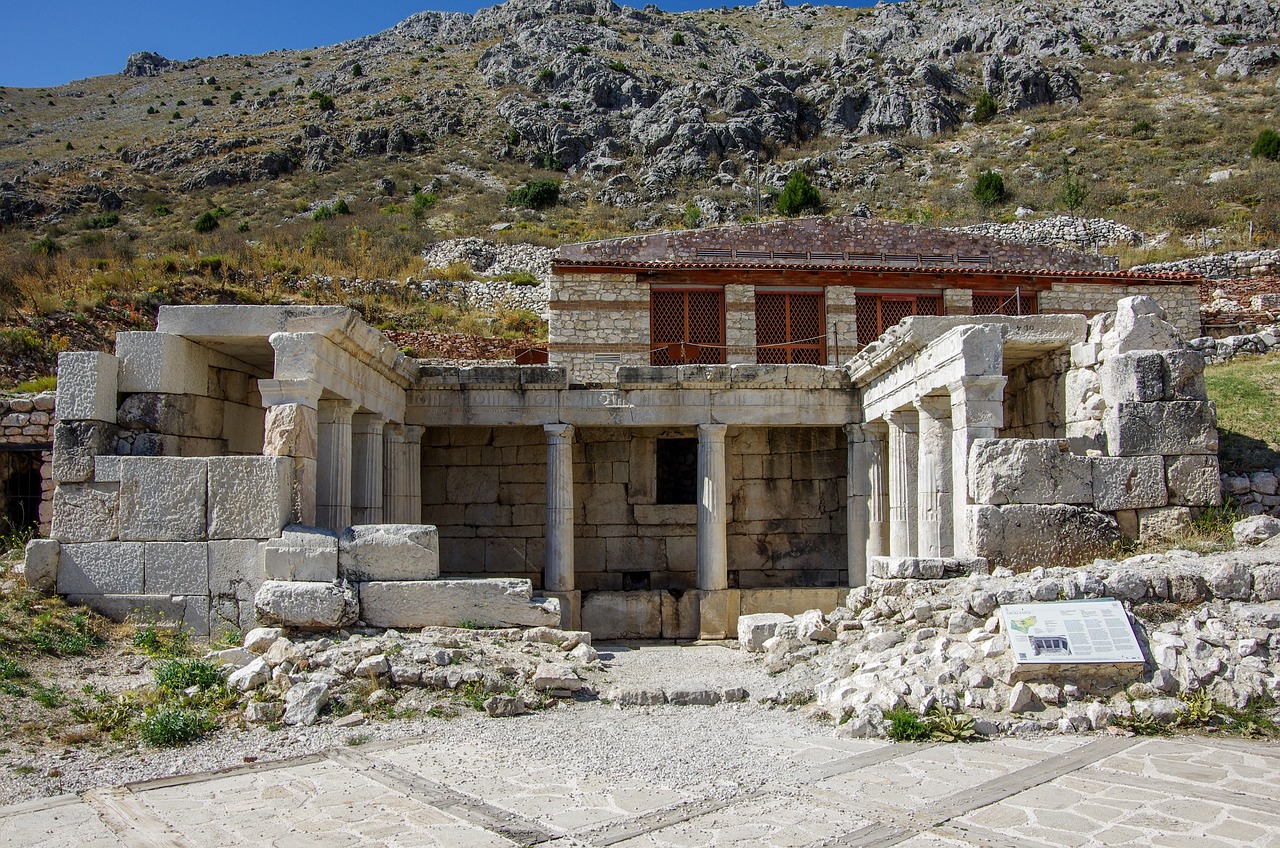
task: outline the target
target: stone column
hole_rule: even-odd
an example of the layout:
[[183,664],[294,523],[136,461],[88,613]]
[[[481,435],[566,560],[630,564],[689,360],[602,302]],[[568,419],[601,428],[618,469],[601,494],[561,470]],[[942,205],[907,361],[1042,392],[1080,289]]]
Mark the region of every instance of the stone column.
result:
[[952,556],[951,445],[950,399],[946,396],[921,398],[915,402],[919,417],[918,495],[917,499],[918,557],[935,557]]
[[258,380],[257,388],[266,407],[263,454],[267,456],[287,456],[293,460],[292,504],[290,520],[295,524],[316,525],[318,434],[318,405],[322,389],[319,383],[307,380]]
[[547,464],[547,502],[545,560],[543,585],[545,590],[556,592],[573,592],[575,587],[574,552],[573,446],[574,426],[566,424],[544,425],[548,445]]
[[318,526],[340,532],[352,523],[352,417],[358,405],[344,399],[320,399],[318,411],[318,438],[316,520]]
[[848,440],[848,489],[847,522],[848,578],[850,587],[866,585],[868,564],[871,557],[887,555],[886,535],[888,526],[885,519],[886,493],[884,467],[884,438],[881,425],[850,425],[844,427]]
[[899,557],[917,556],[915,519],[916,507],[918,436],[918,421],[915,411],[900,410],[885,414],[885,419],[889,427],[889,460],[888,467],[889,489],[890,556]]
[[421,481],[421,439],[425,429],[419,426],[399,424],[388,424],[383,427],[383,520],[388,523],[422,524]]
[[384,419],[374,414],[355,414],[352,419],[352,524],[379,524],[384,522],[383,488],[384,466],[383,433]]
[[698,469],[697,532],[696,541],[698,589],[711,591],[727,589],[727,495],[725,439],[727,426],[722,424],[698,425],[698,444],[697,465]]
[[1003,390],[1007,379],[1004,375],[965,377],[948,385],[951,396],[952,446],[952,511],[954,550],[956,556],[968,557],[976,555],[973,542],[969,517],[968,461],[970,446],[978,438],[995,438],[1003,423]]

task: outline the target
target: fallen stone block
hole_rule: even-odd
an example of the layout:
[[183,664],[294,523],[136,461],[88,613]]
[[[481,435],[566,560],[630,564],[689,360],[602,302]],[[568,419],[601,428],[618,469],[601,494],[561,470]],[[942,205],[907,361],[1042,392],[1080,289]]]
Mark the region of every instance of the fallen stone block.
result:
[[531,679],[531,684],[536,691],[551,691],[574,692],[584,687],[585,683],[570,666],[547,663],[542,663],[536,669]]
[[56,588],[61,544],[55,539],[32,539],[26,543],[23,569],[24,581],[29,589],[42,593],[53,593]]
[[761,613],[740,616],[737,621],[737,631],[739,644],[748,652],[763,652],[767,641],[775,637],[781,625],[793,622],[793,617],[778,613]]
[[553,599],[533,599],[531,581],[522,579],[494,578],[496,579],[369,582],[360,584],[360,605],[364,621],[371,627],[398,628],[438,626],[457,626],[463,623],[492,627],[555,626],[560,622],[559,603]]
[[127,541],[204,541],[206,534],[207,458],[130,457],[121,461],[120,504],[120,539]]
[[525,714],[528,710],[522,695],[494,695],[484,701],[483,706],[487,714],[492,717],[511,717]]
[[713,706],[720,703],[723,695],[718,691],[707,689],[688,689],[682,688],[672,690],[667,693],[668,703],[678,706]]
[[290,520],[293,477],[292,460],[286,457],[264,456],[212,457],[208,459],[208,523],[207,534],[209,539],[267,539],[277,536]]
[[522,634],[522,640],[526,642],[556,645],[558,647],[563,646],[567,643],[574,640],[579,644],[591,645],[592,633],[585,631],[569,631],[551,627],[535,627],[527,630]]
[[244,636],[243,649],[255,654],[265,654],[273,644],[284,636],[284,629],[276,627],[258,627],[251,630]]
[[1093,502],[1093,475],[1089,458],[1072,454],[1067,440],[1049,439],[977,439],[969,451],[970,476],[969,483],[970,496],[978,503],[997,505],[1010,504],[1087,504]]
[[795,618],[797,637],[800,641],[821,642],[825,643],[834,641],[836,635],[835,630],[827,623],[824,613],[819,609],[807,610]]
[[299,525],[290,525],[285,527],[279,538],[271,539],[266,542],[264,550],[264,563],[266,576],[272,580],[331,583],[338,578],[338,557],[339,543],[337,534],[322,528]]
[[319,719],[321,709],[329,702],[329,690],[325,684],[314,682],[297,683],[286,692],[284,700],[284,724],[309,726],[315,724]]
[[439,576],[439,547],[437,530],[434,526],[411,524],[372,524],[347,527],[339,538],[338,565],[341,575],[346,579],[359,582],[374,581],[416,581],[433,580]]
[[943,579],[946,569],[946,560],[939,558],[901,557],[871,557],[868,564],[869,576],[876,579]]
[[614,688],[604,696],[604,700],[617,706],[650,706],[667,704],[667,693],[660,689],[632,688]]
[[329,629],[347,626],[358,620],[359,607],[355,593],[346,587],[318,582],[294,582],[270,580],[263,583],[255,596],[254,603],[259,621],[265,624],[275,624],[302,629]]
[[1157,456],[1135,457],[1092,457],[1093,491],[1093,504],[1096,509],[1104,511],[1150,508],[1164,506],[1168,500],[1164,458]]
[[227,685],[231,688],[241,692],[248,692],[254,690],[270,681],[271,675],[271,668],[262,657],[256,657],[243,667],[230,674],[227,679]]
[[283,704],[277,702],[257,701],[249,701],[246,705],[244,711],[245,722],[256,723],[267,723],[279,721],[283,716],[285,708]]
[[1236,545],[1258,545],[1280,534],[1280,519],[1264,515],[1257,515],[1235,522],[1232,527],[1232,535]]

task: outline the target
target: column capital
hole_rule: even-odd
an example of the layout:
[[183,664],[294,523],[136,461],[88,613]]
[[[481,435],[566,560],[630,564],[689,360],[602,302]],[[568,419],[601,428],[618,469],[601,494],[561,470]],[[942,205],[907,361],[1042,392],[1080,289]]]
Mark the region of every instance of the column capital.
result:
[[356,412],[360,407],[357,403],[343,398],[320,398],[318,405],[319,418],[321,422],[341,422],[349,425]]
[[936,418],[949,418],[951,414],[952,398],[946,395],[928,396],[916,399],[913,403],[918,413],[923,417]]
[[726,435],[728,425],[716,423],[697,424],[698,434],[700,439],[723,441]]
[[419,443],[425,433],[425,426],[404,424],[402,432],[404,437],[404,441],[411,443]]
[[957,402],[973,402],[992,401],[997,399],[995,395],[1002,394],[1008,378],[1003,375],[984,375],[980,376],[965,376],[948,384],[948,389],[951,395],[953,405]]
[[353,434],[360,434],[376,436],[381,435],[386,424],[386,420],[376,413],[358,413],[352,416]]
[[298,404],[317,409],[323,388],[318,381],[305,379],[259,379],[256,384],[264,407],[291,404]]
[[915,408],[907,409],[905,408],[886,412],[883,417],[885,422],[891,426],[910,430],[914,430],[919,425],[919,414]]
[[847,438],[850,443],[857,443],[865,441],[867,437],[865,426],[861,424],[850,423],[842,426]]
[[549,441],[554,442],[564,441],[565,442],[572,442],[575,434],[575,429],[574,425],[561,423],[543,424],[544,431]]

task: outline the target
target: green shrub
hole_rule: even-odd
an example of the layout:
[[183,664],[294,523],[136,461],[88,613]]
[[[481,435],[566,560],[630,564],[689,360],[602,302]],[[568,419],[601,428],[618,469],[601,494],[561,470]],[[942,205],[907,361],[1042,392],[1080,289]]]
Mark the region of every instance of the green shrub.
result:
[[314,210],[311,217],[315,221],[331,220],[335,218],[337,214],[334,208],[327,204],[323,204]]
[[205,691],[223,684],[223,676],[219,667],[203,659],[172,659],[161,664],[155,671],[155,679],[157,687],[167,692],[176,693],[193,686]]
[[536,78],[538,83],[543,85],[551,83],[554,79],[555,75],[554,71],[550,68],[543,68],[538,74]]
[[682,32],[676,32],[671,35],[670,42],[671,46],[683,46],[687,43]]
[[559,201],[560,182],[555,180],[533,180],[508,193],[505,203],[510,206],[517,206],[532,209],[543,209],[554,205]]
[[137,724],[137,731],[144,742],[156,747],[171,747],[186,744],[199,738],[216,727],[214,722],[202,712],[194,709],[175,705],[163,705],[146,712]]
[[1131,127],[1130,135],[1136,138],[1149,138],[1153,135],[1154,127],[1150,121],[1144,119],[1136,121]]
[[689,201],[685,207],[683,218],[684,227],[691,229],[697,228],[702,225],[702,213],[696,203]]
[[624,74],[628,73],[628,68],[626,64],[618,59],[609,63],[607,67],[611,70],[615,72]]
[[353,78],[358,78],[363,76],[364,72],[361,64],[357,62],[352,66],[351,70],[351,74]]
[[1089,189],[1087,184],[1080,179],[1068,175],[1064,180],[1059,193],[1059,198],[1063,206],[1070,211],[1076,211],[1083,207],[1089,196]]
[[243,94],[240,90],[236,90],[230,95],[229,100],[229,104],[234,104],[240,102],[243,98]]
[[1254,157],[1266,158],[1273,161],[1280,160],[1280,135],[1274,130],[1268,128],[1261,131],[1257,137],[1252,147],[1251,152]]
[[338,215],[347,215],[351,214],[351,210],[345,199],[339,198],[333,206],[334,213]]
[[424,193],[420,190],[414,191],[410,212],[415,218],[420,218],[437,202],[437,196],[434,192],[430,193]]
[[814,212],[820,211],[822,206],[821,196],[806,174],[801,171],[794,171],[789,177],[781,194],[778,198],[776,208],[780,214],[791,217],[801,214],[807,211]]
[[85,221],[85,227],[88,229],[106,229],[115,226],[119,221],[119,217],[117,213],[113,212],[106,212],[89,216]]
[[31,244],[30,249],[35,254],[46,256],[53,256],[61,252],[62,248],[60,244],[50,236],[46,235]]
[[932,735],[931,727],[920,716],[908,709],[889,710],[884,716],[890,723],[886,731],[890,739],[901,742],[909,742],[928,741]]
[[988,91],[984,90],[979,97],[974,108],[974,120],[978,123],[987,123],[995,117],[998,111],[998,105],[995,99]]
[[988,170],[978,175],[972,190],[974,198],[982,208],[988,208],[998,204],[1006,199],[1007,194],[1002,176],[994,171]]
[[193,224],[193,229],[198,233],[208,233],[217,229],[220,225],[217,216],[211,211],[205,211],[196,218]]
[[27,641],[37,650],[46,654],[66,657],[83,655],[92,649],[104,644],[102,637],[97,633],[89,619],[82,613],[76,612],[64,617],[59,617],[50,610],[36,616],[33,629],[27,634]]
[[308,96],[309,100],[315,101],[320,112],[330,112],[336,110],[336,104],[334,100],[330,95],[317,91],[312,91]]

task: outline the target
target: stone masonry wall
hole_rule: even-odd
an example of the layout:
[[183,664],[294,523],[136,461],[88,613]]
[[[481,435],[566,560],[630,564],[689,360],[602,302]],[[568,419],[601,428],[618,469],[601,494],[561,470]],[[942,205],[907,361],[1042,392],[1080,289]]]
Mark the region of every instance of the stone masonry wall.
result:
[[1010,369],[1004,395],[1004,427],[999,432],[1000,437],[1027,439],[1061,438],[1065,436],[1066,411],[1065,406],[1065,377],[1070,365],[1069,353],[1064,351],[1039,358]]
[[[727,439],[730,514],[728,528],[730,586],[753,587],[842,585],[846,577],[844,504],[846,450],[843,433],[837,428],[732,428]],[[441,574],[448,577],[508,576],[528,578],[541,588],[546,514],[546,439],[541,427],[428,428],[423,438],[423,521],[439,528]],[[657,589],[687,590],[696,586],[696,504],[656,504],[656,440],[663,437],[696,438],[694,429],[618,428],[579,428],[574,443],[575,572],[577,588],[586,591]]]
[[1167,318],[1186,339],[1200,336],[1200,316],[1198,290],[1196,284],[1178,285],[1125,285],[1070,283],[1055,282],[1050,291],[1038,293],[1038,310],[1042,313],[1076,313],[1090,315],[1115,310],[1119,299],[1132,296],[1150,296],[1165,310]]
[[24,451],[38,450],[38,461],[41,479],[41,499],[39,509],[39,534],[48,534],[52,511],[52,502],[54,486],[52,476],[52,447],[55,418],[55,396],[48,392],[33,395],[0,398],[0,426],[3,430],[0,442],[11,451]]
[[565,274],[552,276],[550,285],[548,353],[550,364],[567,368],[576,382],[605,382],[613,379],[615,369],[621,365],[649,365],[649,327],[650,294],[648,283],[638,282],[635,274]]

